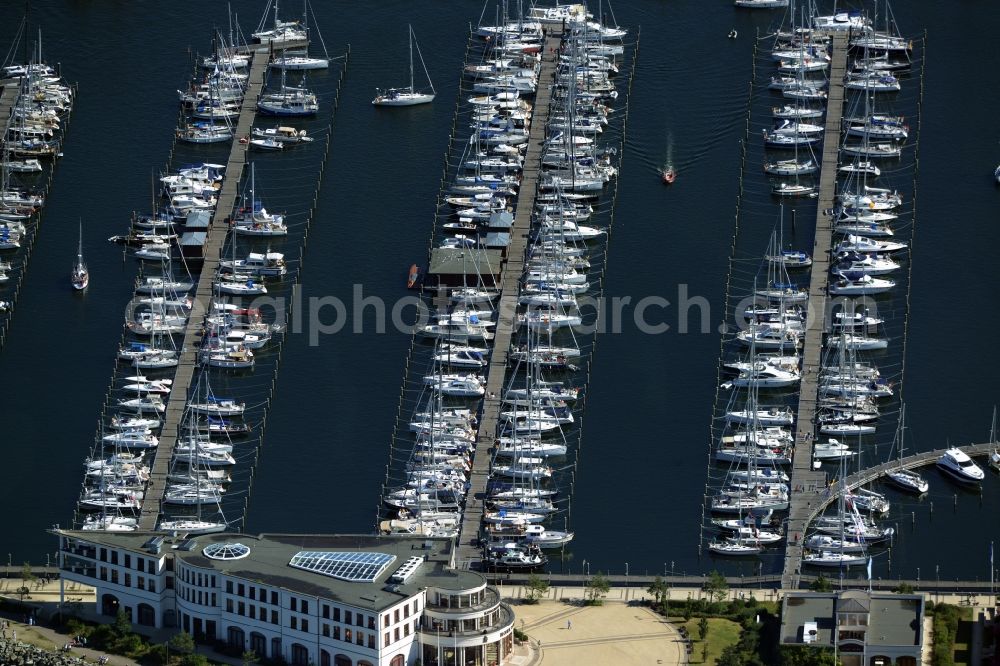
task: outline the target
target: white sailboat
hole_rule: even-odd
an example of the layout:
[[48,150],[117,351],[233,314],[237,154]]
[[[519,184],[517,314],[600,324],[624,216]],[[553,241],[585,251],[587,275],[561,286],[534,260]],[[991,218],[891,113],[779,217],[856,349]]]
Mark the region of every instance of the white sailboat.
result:
[[78,291],[82,291],[86,289],[89,284],[90,277],[88,268],[83,259],[82,250],[82,220],[80,226],[78,250],[77,259],[74,265],[71,277],[71,282],[74,289]]
[[899,424],[895,445],[898,449],[899,467],[887,471],[886,475],[888,479],[903,490],[920,494],[926,493],[929,488],[928,482],[915,471],[904,469],[902,465],[903,453],[903,442],[905,427],[905,404],[901,409]]
[[249,206],[247,202],[247,198],[244,194],[244,205],[238,209],[232,217],[231,225],[234,233],[238,235],[261,236],[280,236],[287,235],[288,231],[284,221],[284,215],[268,213],[258,196],[256,188],[255,171],[255,163],[251,163],[251,176],[249,188]]
[[376,106],[410,106],[424,104],[432,102],[436,95],[418,45],[417,52],[430,88],[430,93],[419,92],[414,88],[413,50],[415,42],[415,38],[412,26],[408,26],[410,45],[410,85],[406,88],[391,88],[384,90],[379,90],[372,104]]

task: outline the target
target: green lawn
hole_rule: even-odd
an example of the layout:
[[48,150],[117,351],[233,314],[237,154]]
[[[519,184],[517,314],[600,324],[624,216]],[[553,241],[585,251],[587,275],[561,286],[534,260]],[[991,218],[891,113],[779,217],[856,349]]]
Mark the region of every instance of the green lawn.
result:
[[698,640],[698,625],[701,618],[693,618],[686,622],[679,622],[679,626],[684,626],[693,641],[693,648],[690,658],[690,664],[715,664],[717,660],[725,648],[738,642],[741,629],[739,624],[728,619],[716,618],[708,618],[708,631],[705,642],[708,646],[706,660],[702,662],[703,641]]
[[49,651],[54,651],[62,646],[57,646],[51,641],[34,630],[23,625],[17,626],[17,637],[19,642],[24,642]]

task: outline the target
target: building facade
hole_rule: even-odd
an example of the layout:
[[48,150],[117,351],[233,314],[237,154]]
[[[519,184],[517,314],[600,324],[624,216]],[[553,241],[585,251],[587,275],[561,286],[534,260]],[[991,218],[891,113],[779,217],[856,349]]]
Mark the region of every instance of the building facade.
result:
[[844,666],[920,666],[923,642],[922,621],[924,613],[924,600],[922,595],[912,595],[852,590],[838,593],[794,592],[785,595],[782,610],[781,645],[802,645],[835,649],[839,660]]
[[291,664],[326,666],[403,666],[419,662],[425,666],[498,666],[507,662],[513,648],[514,613],[479,573],[452,569],[452,541],[396,536],[215,534],[186,538],[161,533],[56,531],[60,541],[60,566],[64,579],[96,588],[96,613],[112,617],[122,609],[136,626],[184,630],[202,642],[220,642],[265,658],[281,658]]

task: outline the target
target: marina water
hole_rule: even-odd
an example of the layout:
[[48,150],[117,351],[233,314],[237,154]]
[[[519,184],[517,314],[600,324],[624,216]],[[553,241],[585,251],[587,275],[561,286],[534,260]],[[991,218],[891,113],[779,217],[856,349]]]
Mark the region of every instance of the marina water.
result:
[[[698,551],[722,307],[733,228],[754,34],[765,33],[781,12],[743,12],[721,3],[622,1],[612,6],[618,23],[642,30],[604,292],[609,297],[662,296],[672,305],[647,309],[646,321],[671,325],[662,335],[641,332],[626,306],[619,331],[597,336],[570,525],[577,535],[567,559],[551,570],[623,573],[703,573],[720,565]],[[45,55],[80,93],[26,278],[0,361],[5,390],[0,409],[7,474],[2,493],[11,527],[0,542],[0,559],[41,564],[55,546],[45,527],[68,524],[108,383],[136,265],[105,239],[126,229],[131,211],[149,208],[151,171],[165,166],[177,118],[176,93],[192,73],[192,51],[209,52],[212,28],[228,26],[224,7],[192,2],[94,7],[53,0],[31,3],[31,23],[42,28]],[[893,8],[904,36],[928,32],[914,236],[905,386],[910,452],[985,440],[996,395],[994,254],[1000,235],[996,222],[1000,193],[990,181],[1000,150],[994,113],[1000,93],[988,78],[998,65],[989,28],[1000,19],[1000,8],[917,1]],[[408,266],[425,257],[470,21],[476,23],[483,8],[471,1],[426,10],[400,1],[377,4],[314,3],[320,28],[331,54],[353,50],[302,274],[302,298],[336,296],[351,305],[356,286],[390,305],[403,296]],[[368,532],[374,525],[409,336],[390,327],[377,335],[371,309],[357,334],[353,320],[311,347],[308,332],[287,336],[245,527],[251,531]],[[931,492],[919,501],[890,491],[897,534],[890,558],[876,558],[876,577],[988,578],[988,547],[1000,502],[1000,481],[988,475],[981,494],[964,492],[930,469]],[[412,23],[439,96],[433,105],[385,114],[369,105],[375,88],[406,80],[407,23]],[[92,282],[82,298],[71,295],[67,280],[81,217]],[[680,334],[680,287],[709,301],[711,330],[701,334],[698,308],[689,310],[689,333]],[[9,45],[24,8],[15,2],[0,6],[0,44]],[[238,6],[246,33],[257,23],[263,2]],[[679,174],[676,185],[665,189],[656,174],[669,157]],[[301,196],[311,195],[316,173],[301,173]],[[939,544],[963,544],[943,557]],[[319,315],[328,324],[336,315],[330,307]],[[745,200],[769,195],[748,189]],[[280,199],[295,199],[290,186]]]

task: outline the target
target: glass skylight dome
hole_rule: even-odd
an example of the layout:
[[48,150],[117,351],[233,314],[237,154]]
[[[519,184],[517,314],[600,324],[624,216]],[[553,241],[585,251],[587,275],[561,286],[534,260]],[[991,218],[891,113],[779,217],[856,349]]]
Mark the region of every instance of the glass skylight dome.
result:
[[206,557],[216,560],[236,560],[244,558],[248,556],[250,552],[249,546],[239,543],[214,543],[205,547],[202,552]]

